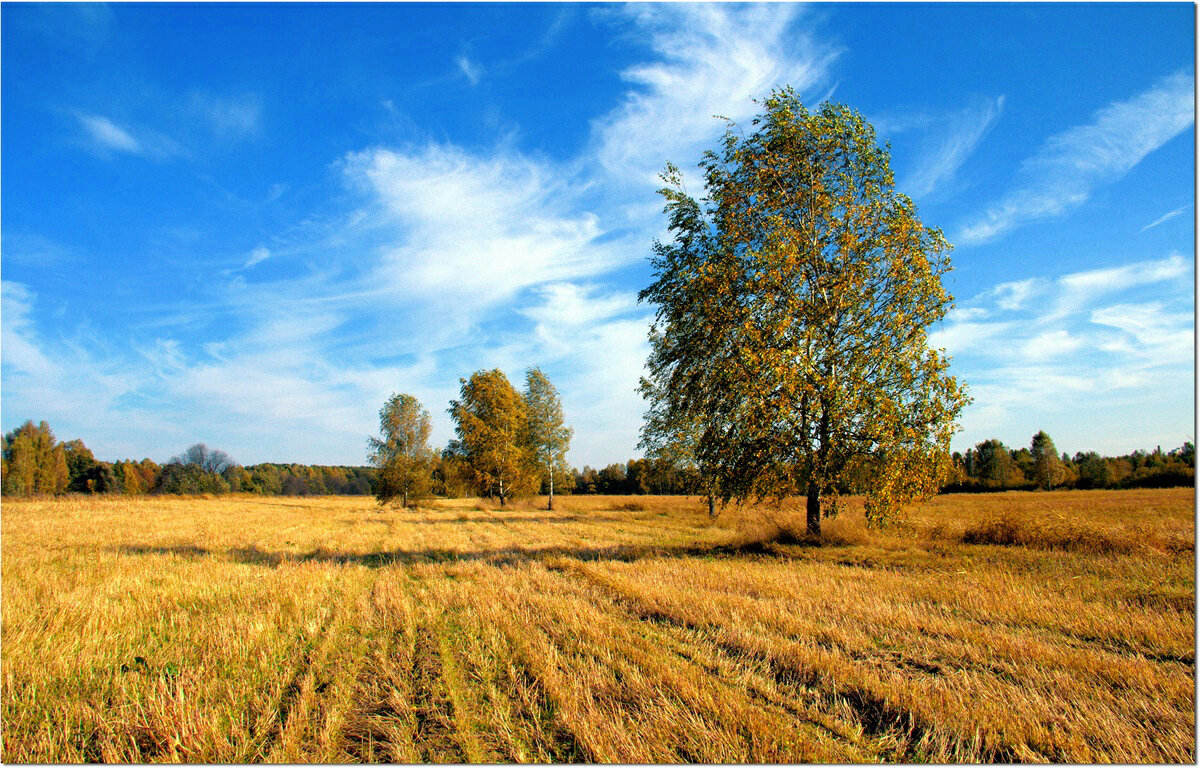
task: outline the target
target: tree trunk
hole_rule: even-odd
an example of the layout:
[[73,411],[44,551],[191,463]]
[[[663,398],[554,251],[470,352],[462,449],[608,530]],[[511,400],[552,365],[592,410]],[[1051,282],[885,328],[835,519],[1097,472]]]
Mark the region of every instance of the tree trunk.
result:
[[403,505],[406,509],[408,506],[408,493],[406,490],[403,494]]
[[709,493],[708,498],[708,503],[709,513],[710,517],[715,518],[717,515],[715,508],[715,500],[713,495]]
[[551,468],[549,475],[549,484],[548,511],[553,511],[554,507],[553,506],[554,484],[553,468]]
[[814,484],[809,484],[807,492],[807,503],[806,507],[807,517],[807,533],[812,536],[816,537],[820,537],[821,533],[821,516],[820,493],[818,487]]
[[503,482],[502,479],[499,483],[499,494],[500,506],[502,509],[505,505],[505,498]]

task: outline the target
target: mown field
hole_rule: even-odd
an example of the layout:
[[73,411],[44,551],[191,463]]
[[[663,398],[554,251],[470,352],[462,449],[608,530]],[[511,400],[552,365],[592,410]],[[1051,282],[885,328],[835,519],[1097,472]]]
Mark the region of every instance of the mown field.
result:
[[528,501],[503,511],[475,501],[438,501],[421,510],[381,509],[364,498],[76,499],[4,502],[2,518],[2,761],[387,762],[700,762],[954,761],[1195,762],[1195,537],[1193,492],[1180,490],[940,496],[883,536],[864,529],[858,506],[827,522],[827,542],[813,547],[791,532],[793,513],[730,508],[714,523],[699,500],[679,497],[565,497],[551,513]]

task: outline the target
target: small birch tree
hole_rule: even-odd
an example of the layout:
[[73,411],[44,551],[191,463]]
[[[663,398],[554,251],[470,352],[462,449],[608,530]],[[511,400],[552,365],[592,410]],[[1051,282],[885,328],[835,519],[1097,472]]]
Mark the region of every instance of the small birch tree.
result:
[[393,394],[380,410],[380,438],[369,438],[369,462],[378,469],[377,500],[383,506],[399,497],[406,508],[410,501],[428,496],[431,490],[433,452],[428,443],[431,430],[430,415],[411,394]]
[[556,475],[562,476],[570,471],[565,461],[573,430],[565,424],[565,417],[557,390],[538,366],[527,369],[524,396],[527,412],[527,442],[536,460],[545,473],[548,480],[548,510],[554,510],[554,481]]

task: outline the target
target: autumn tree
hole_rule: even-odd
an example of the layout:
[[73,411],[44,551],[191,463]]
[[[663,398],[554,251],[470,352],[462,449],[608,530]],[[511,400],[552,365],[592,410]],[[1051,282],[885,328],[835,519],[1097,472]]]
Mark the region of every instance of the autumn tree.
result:
[[1030,452],[1033,460],[1033,479],[1036,486],[1048,490],[1061,483],[1066,473],[1065,468],[1052,439],[1046,432],[1040,431],[1032,437]]
[[672,241],[654,244],[654,281],[639,297],[658,306],[648,363],[652,407],[676,423],[697,426],[695,457],[713,492],[723,501],[805,494],[808,532],[819,536],[823,496],[834,496],[848,467],[869,460],[874,480],[865,490],[868,521],[881,524],[904,504],[936,493],[949,465],[949,442],[968,397],[948,369],[948,357],[927,345],[927,329],[953,305],[940,280],[949,269],[948,245],[940,230],[923,225],[910,198],[896,192],[887,149],[878,146],[873,128],[849,107],[828,103],[811,113],[793,90],[784,88],[767,98],[749,136],[730,126],[718,152],[706,152],[702,164],[706,196],[702,205],[685,191],[681,173],[671,165],[662,176]]
[[502,370],[475,372],[469,379],[462,379],[460,399],[452,402],[449,411],[455,422],[458,442],[478,487],[487,495],[497,495],[503,508],[508,497],[529,491],[537,476],[536,462],[528,443],[528,412],[523,396],[514,389]]
[[62,444],[58,443],[47,422],[43,421],[36,426],[29,420],[3,437],[2,454],[2,472],[0,484],[4,495],[62,494],[69,484],[69,473]]
[[523,396],[527,412],[527,424],[526,442],[548,482],[548,510],[553,510],[555,476],[562,477],[571,473],[565,459],[573,430],[565,424],[565,417],[557,390],[538,366],[526,370],[526,384]]
[[406,394],[392,394],[380,411],[380,438],[369,438],[369,462],[379,470],[376,497],[380,504],[385,504],[399,497],[406,508],[410,500],[428,496],[432,485],[433,452],[428,443],[431,430],[430,415],[413,395]]

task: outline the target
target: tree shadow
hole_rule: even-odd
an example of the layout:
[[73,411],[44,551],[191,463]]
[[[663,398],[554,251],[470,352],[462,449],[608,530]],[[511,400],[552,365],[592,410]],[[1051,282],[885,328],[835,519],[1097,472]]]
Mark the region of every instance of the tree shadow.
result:
[[564,515],[525,515],[515,514],[501,515],[471,516],[465,512],[446,512],[447,517],[440,519],[408,519],[400,515],[393,518],[369,518],[374,520],[390,519],[405,525],[443,525],[459,523],[503,525],[524,522],[554,524],[569,523],[593,520],[598,522],[607,519],[599,516],[589,516],[580,514]]
[[648,558],[722,557],[764,556],[775,558],[790,556],[772,541],[751,540],[726,543],[711,543],[640,545],[627,544],[592,547],[581,546],[509,547],[494,549],[461,550],[440,548],[406,549],[361,553],[335,551],[320,547],[308,553],[266,550],[253,545],[222,550],[189,545],[124,545],[112,548],[123,555],[166,555],[190,559],[207,558],[274,568],[284,564],[322,563],[342,565],[360,565],[371,568],[380,568],[398,564],[451,564],[459,562],[484,562],[498,566],[508,566],[566,558],[584,561],[608,561],[631,562]]

